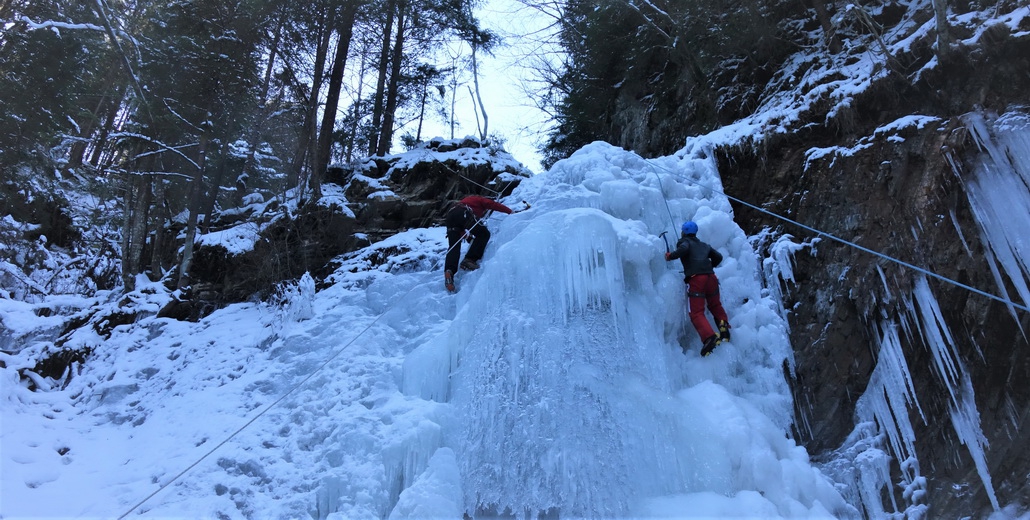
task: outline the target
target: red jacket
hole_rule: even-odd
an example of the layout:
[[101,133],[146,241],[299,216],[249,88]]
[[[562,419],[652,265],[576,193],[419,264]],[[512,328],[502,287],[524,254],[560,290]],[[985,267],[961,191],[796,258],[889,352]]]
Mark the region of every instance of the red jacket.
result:
[[469,207],[477,219],[482,219],[488,210],[493,210],[508,214],[514,212],[510,208],[500,203],[488,198],[480,196],[472,195],[461,199],[460,203]]

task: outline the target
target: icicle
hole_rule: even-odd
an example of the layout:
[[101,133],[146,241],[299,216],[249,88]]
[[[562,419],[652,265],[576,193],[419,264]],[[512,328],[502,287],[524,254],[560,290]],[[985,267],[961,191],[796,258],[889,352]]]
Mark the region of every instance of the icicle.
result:
[[[889,442],[891,451],[899,461],[908,461],[908,468],[917,467],[913,463],[915,456],[915,434],[913,426],[909,419],[909,409],[915,407],[925,422],[925,417],[916,397],[912,377],[902,351],[897,324],[890,322],[880,322],[879,327],[879,351],[877,363],[865,392],[859,399],[855,409],[859,422],[875,422],[886,436]],[[921,476],[903,471],[904,485],[910,486]],[[876,489],[889,483],[889,471],[887,476]],[[871,507],[871,503],[866,502],[863,494],[863,502],[867,508]],[[888,493],[896,510],[893,493]],[[875,493],[875,500],[879,502],[879,494]],[[864,486],[872,486],[868,482]]]
[[816,245],[822,240],[818,237],[799,243],[793,242],[793,235],[783,234],[777,237],[775,232],[768,228],[764,228],[759,234],[748,238],[753,248],[758,251],[766,249],[768,256],[762,260],[762,269],[760,279],[769,294],[777,304],[777,308],[786,323],[787,309],[783,306],[784,296],[781,284],[788,286],[792,283],[796,283],[794,275],[794,256],[799,251],[809,247],[811,255],[816,255]]
[[[955,349],[950,332],[947,328],[939,306],[929,287],[927,280],[924,276],[919,276],[916,281],[914,292],[918,306],[920,328],[923,339],[929,347],[933,356],[939,374],[950,394],[953,402],[955,399],[955,385],[958,379],[958,355]],[[910,312],[915,312],[917,308],[910,308]]]
[[891,293],[887,279],[885,274],[880,264],[876,263],[876,268],[881,280],[882,284],[883,284],[884,294],[882,298],[876,298],[876,295],[872,295],[875,301],[877,299],[882,299],[885,303],[891,301]]
[[959,400],[952,403],[951,414],[952,423],[959,438],[969,451],[988,496],[995,511],[1001,510],[996,496],[987,464],[985,452],[988,442],[982,431],[979,414],[975,402],[972,384],[968,374],[963,373],[961,382]]
[[[1026,283],[1030,272],[1030,242],[1025,239],[1030,235],[1030,117],[1021,113],[1010,113],[989,120],[982,112],[967,114],[962,118],[978,146],[984,152],[972,166],[972,171],[966,172],[951,158],[952,168],[963,182],[968,199],[980,229],[982,241],[993,254],[993,260],[1000,263],[1023,303],[1030,305],[1030,286]],[[1006,283],[992,266],[999,289],[1005,294]],[[1018,320],[1015,310],[1009,305],[1010,313]]]
[[975,402],[973,388],[967,372],[961,362],[950,332],[945,322],[938,303],[931,290],[925,277],[920,276],[916,281],[914,291],[917,307],[909,310],[914,314],[918,311],[917,322],[921,324],[922,339],[929,348],[933,356],[937,370],[942,382],[948,389],[950,400],[950,415],[956,433],[959,439],[968,449],[995,510],[999,508],[988,469],[984,450],[988,443],[980,426],[979,414]]
[[967,256],[973,257],[972,252],[958,222],[954,209],[950,209],[949,213],[953,225],[959,237]]
[[[920,518],[925,512],[925,506],[919,504],[925,493],[925,477],[921,477],[915,453],[915,433],[909,418],[909,408],[916,407],[925,423],[925,417],[917,400],[911,374],[901,348],[901,339],[898,334],[899,325],[889,322],[881,322],[879,326],[879,351],[877,363],[866,391],[860,399],[856,408],[860,421],[875,420],[888,439],[891,451],[897,457],[903,478],[903,496],[910,505],[906,510],[907,517]],[[907,302],[911,321],[905,320],[900,326],[912,341],[915,332],[932,353],[935,368],[943,384],[948,388],[950,416],[958,438],[968,449],[994,508],[998,510],[998,504],[986,463],[985,449],[987,442],[981,428],[971,383],[957,353],[952,336],[946,325],[942,313],[925,277],[918,277],[913,293],[915,303]]]
[[285,326],[285,324],[307,320],[314,317],[313,303],[316,291],[314,279],[306,272],[297,282],[287,282],[279,285],[276,290],[275,300],[279,302],[281,309],[279,315],[279,326]]
[[[1022,412],[1017,407],[1015,402],[1010,394],[1006,394],[1005,399],[1005,408],[1006,414],[1013,428],[1013,430],[1018,431],[1019,427],[1019,418]],[[1013,437],[1010,433],[1010,439]]]
[[[885,486],[891,485],[890,464],[891,458],[884,450],[884,434],[878,430],[874,421],[863,421],[857,423],[855,428],[838,450],[835,457],[823,466],[823,470],[832,475],[835,480],[843,485],[843,490],[849,502],[863,508],[865,518],[886,518],[882,500],[882,491]],[[897,511],[898,507],[893,493],[888,492],[893,512]]]

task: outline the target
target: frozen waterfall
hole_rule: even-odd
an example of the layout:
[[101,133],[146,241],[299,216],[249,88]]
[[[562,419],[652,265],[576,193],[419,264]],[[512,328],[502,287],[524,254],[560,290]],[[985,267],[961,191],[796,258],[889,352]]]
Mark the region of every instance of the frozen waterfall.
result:
[[[764,275],[790,277],[790,244],[779,244],[782,255],[761,261],[733,219],[713,162],[699,151],[649,160],[603,143],[593,143],[544,173],[524,181],[506,203],[532,202],[531,210],[488,221],[494,235],[479,271],[458,273],[458,294],[444,291],[441,266],[446,244],[443,228],[410,229],[347,256],[317,293],[311,277],[283,290],[280,302],[251,302],[227,306],[194,324],[153,316],[169,297],[162,286],[141,279],[137,291],[123,298],[151,310],[133,324],[116,327],[103,339],[87,326],[62,341],[69,349],[101,344],[86,370],[57,387],[37,378],[44,391],[30,391],[17,374],[33,356],[0,353],[3,403],[2,516],[23,516],[334,519],[516,518],[711,517],[816,518],[857,516],[840,486],[831,481],[788,436],[794,408],[783,370],[793,367],[787,327],[776,291],[763,288]],[[717,270],[734,337],[707,358],[699,357],[700,340],[687,319],[680,263],[664,261],[663,254],[687,218],[698,222],[701,237],[726,257]],[[2,299],[3,320],[30,354],[54,346],[54,318],[37,315],[32,305]],[[122,296],[107,302],[65,300],[76,307],[117,309]]]
[[[791,351],[778,303],[762,293],[760,263],[742,230],[733,222],[727,200],[711,190],[722,188],[714,165],[707,159],[671,156],[651,161],[597,142],[556,165],[550,172],[525,181],[509,199],[533,201],[533,210],[494,220],[495,235],[481,271],[460,275],[455,317],[447,330],[412,354],[405,363],[405,390],[454,406],[453,428],[443,436],[453,469],[442,474],[461,477],[465,510],[481,516],[550,517],[702,516],[825,517],[852,512],[830,482],[810,464],[806,452],[787,437],[793,406],[782,368]],[[698,356],[700,341],[687,319],[679,262],[665,262],[662,231],[670,231],[673,243],[680,223],[690,218],[700,225],[699,237],[721,251],[727,260],[717,269],[723,301],[733,325],[733,340],[705,359]],[[403,493],[397,510],[405,510]]]

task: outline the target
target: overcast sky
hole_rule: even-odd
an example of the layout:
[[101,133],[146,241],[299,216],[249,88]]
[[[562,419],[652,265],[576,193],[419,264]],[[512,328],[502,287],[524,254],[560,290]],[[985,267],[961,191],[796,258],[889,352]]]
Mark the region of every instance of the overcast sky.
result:
[[[487,0],[478,12],[483,27],[500,36],[502,44],[495,48],[492,56],[479,55],[481,92],[489,120],[488,133],[506,138],[506,148],[512,155],[535,173],[542,172],[541,157],[537,150],[546,136],[548,116],[537,108],[525,92],[532,87],[534,65],[544,56],[545,47],[540,43],[547,28],[553,19],[540,11],[526,7],[516,0]],[[461,127],[455,131],[455,137],[477,135],[476,118],[468,88],[472,84],[470,74],[467,85],[459,86],[456,110]],[[427,120],[422,137],[450,137],[450,129],[444,122]]]

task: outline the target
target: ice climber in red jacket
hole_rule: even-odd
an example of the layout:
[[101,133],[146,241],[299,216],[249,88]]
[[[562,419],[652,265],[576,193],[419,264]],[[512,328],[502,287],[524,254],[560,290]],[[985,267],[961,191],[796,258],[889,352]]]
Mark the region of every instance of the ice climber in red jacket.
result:
[[474,270],[479,268],[479,262],[484,254],[485,248],[490,238],[490,232],[482,221],[489,210],[510,214],[514,211],[505,205],[483,196],[472,195],[463,198],[452,206],[447,212],[444,219],[449,247],[445,260],[445,287],[450,292],[455,292],[454,275],[459,267],[460,251],[460,241],[464,239],[472,243],[460,265],[461,269]]

